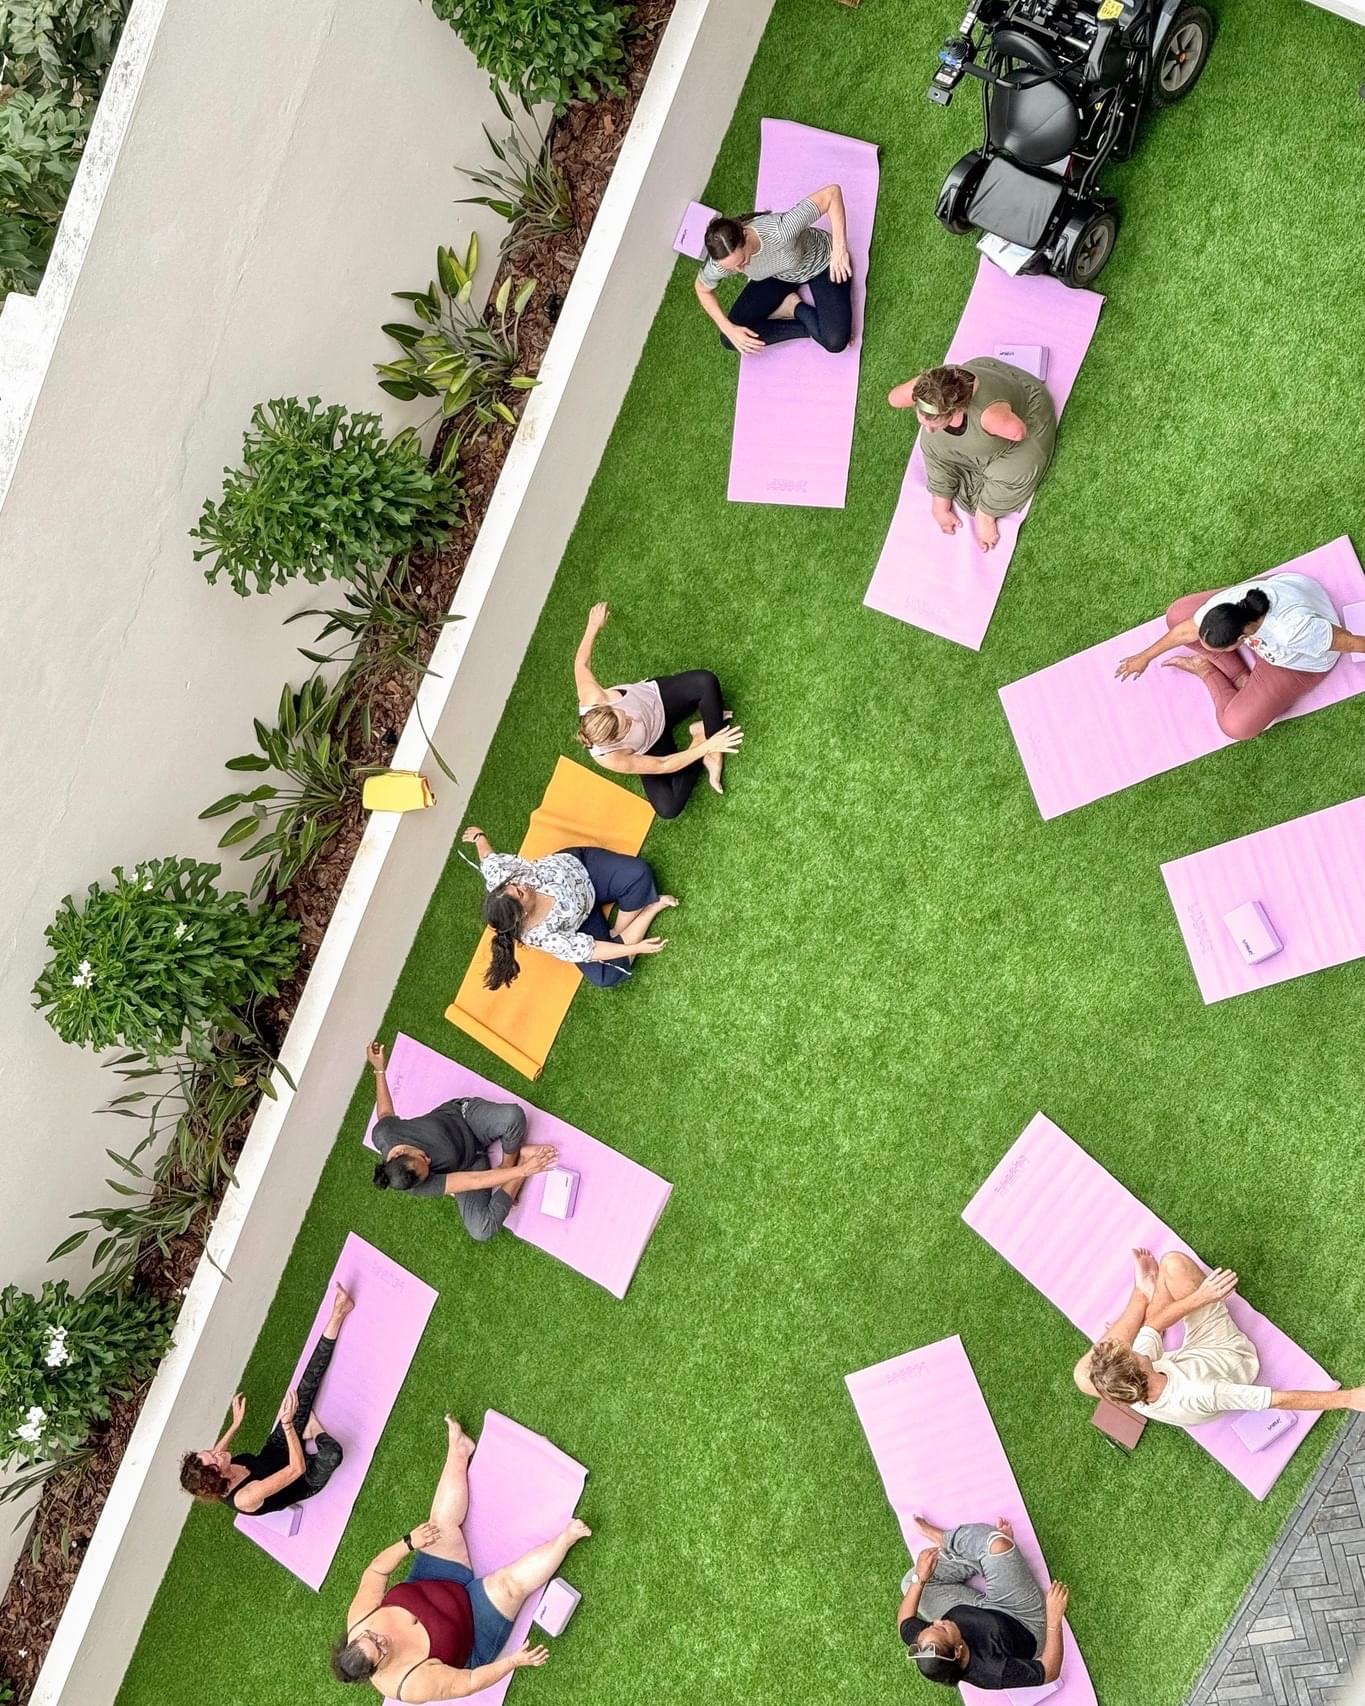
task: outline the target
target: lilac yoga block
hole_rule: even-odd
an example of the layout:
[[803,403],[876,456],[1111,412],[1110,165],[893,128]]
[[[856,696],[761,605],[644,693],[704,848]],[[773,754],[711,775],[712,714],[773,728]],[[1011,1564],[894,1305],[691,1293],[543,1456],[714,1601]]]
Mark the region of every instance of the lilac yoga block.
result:
[[562,1578],[556,1577],[546,1586],[533,1618],[534,1622],[549,1635],[556,1636],[561,1634],[581,1600],[581,1593]]
[[547,1171],[541,1203],[541,1212],[554,1218],[564,1220],[571,1218],[574,1212],[579,1183],[579,1174],[572,1169],[556,1166]]
[[1282,951],[1283,944],[1275,931],[1259,901],[1248,902],[1225,915],[1225,922],[1246,962],[1257,965]]

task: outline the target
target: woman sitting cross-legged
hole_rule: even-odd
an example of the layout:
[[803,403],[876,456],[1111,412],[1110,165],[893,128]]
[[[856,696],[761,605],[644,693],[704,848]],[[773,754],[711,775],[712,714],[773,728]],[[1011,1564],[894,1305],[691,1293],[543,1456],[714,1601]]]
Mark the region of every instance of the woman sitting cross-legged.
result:
[[[477,1579],[462,1531],[468,1508],[468,1461],[475,1448],[456,1420],[447,1416],[448,1447],[445,1465],[433,1499],[430,1520],[377,1555],[365,1571],[347,1615],[347,1631],[332,1653],[332,1673],[342,1682],[370,1681],[382,1696],[404,1703],[438,1702],[469,1697],[495,1685],[517,1669],[544,1664],[549,1656],[544,1646],[528,1646],[500,1657],[523,1602],[553,1579],[570,1549],[592,1532],[579,1519],[518,1560]],[[390,1588],[388,1579],[411,1552],[414,1562],[404,1581]]]
[[955,504],[974,514],[976,539],[984,552],[999,543],[998,519],[1025,508],[1040,483],[1053,455],[1057,425],[1055,407],[1046,386],[1026,371],[993,357],[980,357],[963,364],[933,368],[894,388],[887,398],[893,408],[915,408],[933,518],[943,533],[955,534],[961,524]]
[[[495,853],[481,829],[470,826],[461,839],[475,846],[488,892],[483,909],[484,920],[494,932],[492,961],[484,982],[490,990],[509,984],[520,974],[515,951],[519,942],[577,965],[584,978],[600,987],[611,987],[629,977],[628,963],[637,955],[661,952],[668,940],[646,934],[659,911],[679,905],[675,896],[658,896],[651,869],[644,860],[593,847],[572,847],[530,862],[513,855]],[[614,928],[608,926],[603,907],[618,906]]]
[[[918,1515],[913,1520],[933,1543],[919,1554],[914,1569],[904,1578],[896,1625],[923,1677],[955,1688],[963,1682],[985,1690],[1043,1687],[1060,1676],[1069,1589],[1055,1581],[1044,1594],[1014,1542],[1012,1524],[1002,1517],[993,1526],[970,1522],[945,1531]],[[985,1581],[984,1592],[968,1585],[974,1577]]]
[[[411,1119],[398,1119],[387,1079],[385,1048],[377,1041],[368,1045],[367,1058],[375,1077],[376,1122],[371,1136],[382,1159],[374,1168],[373,1183],[377,1188],[403,1191],[415,1196],[454,1196],[467,1231],[477,1242],[489,1241],[503,1225],[527,1177],[555,1166],[558,1151],[551,1145],[525,1145],[526,1117],[520,1104],[473,1097],[453,1099]],[[502,1149],[501,1166],[490,1168],[489,1151],[495,1142]]]
[[[343,1446],[326,1431],[314,1410],[318,1390],[330,1363],[341,1326],[355,1305],[348,1292],[337,1284],[330,1316],[296,1389],[285,1394],[275,1426],[259,1453],[231,1455],[229,1448],[245,1417],[245,1400],[239,1392],[232,1401],[232,1423],[211,1449],[187,1453],[180,1464],[181,1486],[201,1500],[223,1502],[242,1515],[264,1515],[285,1509],[321,1492],[343,1459]],[[315,1441],[315,1452],[309,1456],[304,1449],[305,1441]]]
[[[1151,661],[1178,646],[1190,647],[1195,655],[1168,658],[1163,667],[1179,669],[1201,678],[1212,700],[1219,728],[1233,740],[1248,740],[1260,734],[1333,669],[1342,653],[1365,652],[1365,637],[1342,628],[1334,604],[1322,585],[1310,575],[1287,571],[1245,581],[1222,591],[1191,594],[1174,602],[1165,613],[1169,632],[1142,652],[1121,660],[1115,673],[1118,680],[1138,679]],[[1255,666],[1249,668],[1239,652],[1243,646],[1255,654]]]
[[[722,767],[725,755],[737,751],[743,739],[742,730],[728,723],[720,685],[713,672],[699,670],[603,689],[591,670],[592,644],[610,616],[608,605],[600,602],[593,606],[573,663],[580,716],[578,738],[600,765],[614,773],[639,775],[646,796],[660,818],[673,819],[681,813],[703,766],[716,793],[722,793]],[[700,721],[690,722],[691,744],[680,752],[675,745],[673,726],[700,713]]]
[[[1184,1253],[1169,1252],[1158,1262],[1148,1250],[1134,1250],[1135,1280],[1128,1307],[1076,1364],[1075,1381],[1082,1392],[1133,1408],[1145,1417],[1191,1428],[1229,1413],[1269,1410],[1365,1410],[1365,1386],[1346,1390],[1276,1390],[1256,1382],[1260,1367],[1257,1349],[1234,1322],[1224,1300],[1235,1291],[1239,1276],[1226,1269],[1206,1274]],[[1165,1349],[1163,1333],[1181,1320],[1185,1323],[1184,1341],[1177,1349]]]
[[[784,341],[809,337],[831,354],[845,350],[852,332],[852,266],[846,242],[845,208],[840,186],[830,185],[811,193],[785,213],[759,212],[737,218],[717,217],[708,224],[704,239],[707,259],[695,278],[695,290],[702,307],[715,324],[726,347],[747,355]],[[727,313],[716,296],[716,286],[740,274],[749,279]],[[809,288],[814,303],[804,303],[798,291],[803,284]],[[822,230],[815,221],[828,214],[831,230]]]

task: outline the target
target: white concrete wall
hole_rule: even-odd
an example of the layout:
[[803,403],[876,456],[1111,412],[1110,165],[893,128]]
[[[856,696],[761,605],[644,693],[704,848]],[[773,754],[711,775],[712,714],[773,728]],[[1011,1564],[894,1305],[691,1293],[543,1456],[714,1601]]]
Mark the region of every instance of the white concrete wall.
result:
[[[422,717],[462,784],[437,780],[438,806],[425,814],[372,820],[305,991],[283,1057],[298,1089],[262,1106],[213,1237],[214,1264],[203,1261],[189,1292],[174,1348],[154,1384],[33,1697],[33,1706],[97,1706],[112,1701],[185,1516],[174,1465],[186,1442],[211,1435],[257,1336],[306,1206],[346,1108],[375,1018],[395,982],[444,862],[676,258],[669,247],[681,208],[703,188],[773,0],[678,0],[542,370],[455,602],[465,620],[447,627],[422,694]],[[430,769],[425,742],[413,718],[394,758],[398,767]]]
[[[22,1190],[0,1193],[0,1283],[35,1284],[74,1211],[106,1198],[104,1146],[129,1132],[92,1111],[119,1088],[91,1057],[63,1044],[31,1008],[29,992],[46,953],[42,933],[62,897],[142,857],[181,851],[211,858],[221,825],[197,823],[197,812],[233,785],[223,760],[252,746],[251,716],[271,711],[286,680],[302,681],[312,624],[283,628],[281,619],[329,590],[311,587],[240,600],[225,583],[207,586],[187,535],[206,496],[216,496],[256,401],[296,393],[383,411],[394,424],[422,417],[377,390],[371,364],[393,353],[377,328],[397,310],[389,292],[426,281],[438,242],[464,237],[477,210],[452,206],[467,186],[454,169],[486,153],[480,122],[498,119],[485,79],[455,35],[418,0],[136,0],[48,273],[36,299],[11,296],[0,324],[0,511],[0,728],[10,781],[0,835],[7,896],[0,927],[0,1090],[11,1161],[37,1144],[60,1164],[26,1171]],[[7,1573],[21,1539],[0,1521],[0,1577]],[[499,222],[480,214],[491,254]],[[67,1268],[84,1276],[89,1257],[78,1252]]]

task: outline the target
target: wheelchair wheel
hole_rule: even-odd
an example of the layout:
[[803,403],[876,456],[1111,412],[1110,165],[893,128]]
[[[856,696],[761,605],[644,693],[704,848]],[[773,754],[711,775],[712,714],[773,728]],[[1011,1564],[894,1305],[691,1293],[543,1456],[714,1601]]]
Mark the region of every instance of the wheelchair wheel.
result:
[[1157,109],[1167,108],[1180,102],[1192,91],[1206,64],[1213,37],[1213,18],[1202,4],[1186,4],[1178,11],[1158,48],[1150,89],[1150,104]]
[[1092,284],[1112,255],[1118,227],[1116,212],[1105,210],[1095,213],[1085,224],[1070,247],[1061,276],[1064,283],[1073,288],[1086,288]]

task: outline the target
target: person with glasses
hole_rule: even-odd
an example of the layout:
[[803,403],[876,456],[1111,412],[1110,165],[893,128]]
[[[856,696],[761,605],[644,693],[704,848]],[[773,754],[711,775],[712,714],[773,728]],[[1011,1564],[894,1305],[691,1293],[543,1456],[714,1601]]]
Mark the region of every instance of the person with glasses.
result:
[[[947,1531],[917,1514],[913,1519],[932,1544],[919,1553],[914,1569],[904,1578],[896,1627],[922,1677],[955,1688],[964,1682],[986,1691],[1041,1687],[1056,1680],[1061,1672],[1068,1587],[1052,1581],[1045,1595],[1015,1543],[1011,1522],[1002,1517],[993,1525],[967,1522]],[[975,1578],[985,1584],[979,1589],[970,1585]]]
[[[1234,1322],[1225,1301],[1238,1287],[1238,1275],[1220,1268],[1206,1275],[1194,1260],[1180,1252],[1169,1252],[1158,1262],[1148,1249],[1134,1249],[1134,1287],[1127,1308],[1077,1363],[1073,1376],[1081,1392],[1132,1408],[1147,1418],[1185,1427],[1198,1426],[1225,1414],[1268,1410],[1317,1411],[1336,1409],[1365,1410],[1365,1386],[1344,1390],[1279,1390],[1258,1382],[1260,1363],[1256,1347]],[[1185,1323],[1183,1343],[1167,1350],[1163,1334],[1179,1322]]]
[[973,516],[976,540],[982,551],[990,551],[999,541],[999,519],[1025,508],[1050,465],[1057,431],[1056,409],[1045,385],[1025,370],[993,357],[980,357],[963,364],[930,369],[892,389],[887,399],[893,408],[914,408],[920,429],[920,444],[933,519],[944,534],[955,534],[961,525],[960,509]]

